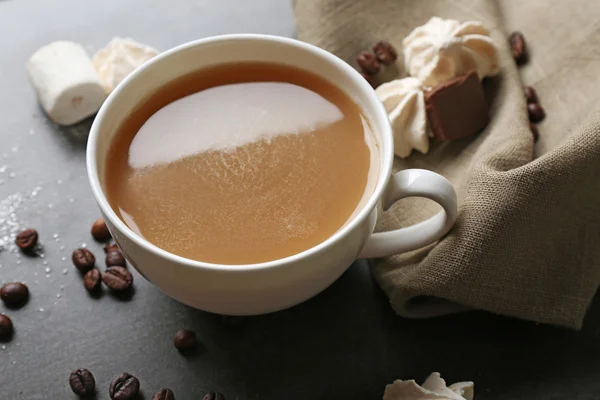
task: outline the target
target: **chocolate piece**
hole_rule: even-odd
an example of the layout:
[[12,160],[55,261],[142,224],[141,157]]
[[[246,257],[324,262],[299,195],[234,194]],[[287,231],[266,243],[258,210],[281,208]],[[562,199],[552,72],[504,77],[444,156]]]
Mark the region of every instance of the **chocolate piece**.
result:
[[471,136],[486,127],[489,121],[488,106],[481,83],[476,72],[472,71],[467,74],[437,86],[425,94],[425,101],[429,124],[435,138],[440,141],[456,139]]

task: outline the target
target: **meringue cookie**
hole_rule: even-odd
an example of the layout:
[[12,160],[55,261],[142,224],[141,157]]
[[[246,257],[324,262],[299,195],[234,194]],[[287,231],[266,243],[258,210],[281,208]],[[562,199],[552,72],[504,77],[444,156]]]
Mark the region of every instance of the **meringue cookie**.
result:
[[447,387],[445,382],[438,372],[434,372],[426,379],[424,383],[420,386],[413,380],[404,381],[398,380],[387,386],[384,393],[383,400],[473,400],[474,394],[474,386],[473,382],[460,382]]
[[97,52],[93,57],[92,62],[95,68],[104,84],[107,94],[113,91],[116,86],[138,67],[158,54],[159,52],[155,49],[137,42],[129,38],[114,37],[107,46]]
[[499,70],[499,63],[497,50],[487,30],[480,22],[472,21],[461,23],[455,20],[433,17],[425,24],[413,30],[403,41],[403,48],[405,67],[409,74],[419,79],[424,87],[432,87],[473,70],[477,72],[480,79],[497,74]]
[[382,102],[388,114],[392,126],[394,137],[394,151],[396,155],[402,158],[408,157],[415,148],[422,153],[427,153],[429,149],[429,138],[427,132],[427,117],[423,92],[421,89],[419,79],[408,77],[382,84],[375,91],[377,95]]

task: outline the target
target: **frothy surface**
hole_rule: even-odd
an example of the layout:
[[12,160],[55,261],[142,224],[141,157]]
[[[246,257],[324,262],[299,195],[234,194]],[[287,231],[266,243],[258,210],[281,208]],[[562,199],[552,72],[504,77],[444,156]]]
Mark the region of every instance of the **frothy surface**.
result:
[[[226,85],[210,88],[174,101],[158,111],[147,120],[132,141],[129,153],[129,165],[134,168],[139,168],[172,162],[185,157],[209,151],[222,150],[232,150],[238,147],[261,140],[268,140],[278,135],[308,133],[321,129],[341,120],[343,116],[339,108],[318,94],[303,87],[285,82],[252,82]],[[208,127],[216,134],[201,133]]]

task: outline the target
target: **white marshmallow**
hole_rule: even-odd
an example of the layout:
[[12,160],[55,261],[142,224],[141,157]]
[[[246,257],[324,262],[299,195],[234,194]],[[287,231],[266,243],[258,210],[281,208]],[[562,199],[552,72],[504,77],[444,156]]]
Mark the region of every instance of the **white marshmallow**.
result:
[[132,72],[141,65],[155,56],[159,53],[156,49],[137,42],[130,38],[126,38],[114,37],[107,46],[95,53],[92,60],[93,64],[105,86],[107,92],[109,93]]
[[79,44],[67,41],[58,41],[49,44],[39,49],[31,56],[26,65],[27,74],[31,83],[37,94],[40,103],[51,120],[60,125],[72,125],[97,112],[100,108],[107,96],[102,83],[92,64],[91,60],[83,47]]

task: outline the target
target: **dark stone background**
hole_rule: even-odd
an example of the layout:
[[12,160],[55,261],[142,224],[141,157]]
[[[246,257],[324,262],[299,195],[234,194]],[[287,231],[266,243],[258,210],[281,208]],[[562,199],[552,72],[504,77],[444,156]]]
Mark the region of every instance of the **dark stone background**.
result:
[[[89,236],[89,226],[99,215],[85,176],[84,153],[90,121],[63,130],[46,120],[25,77],[24,65],[28,57],[42,45],[61,38],[80,42],[91,52],[108,43],[113,36],[129,36],[162,50],[199,37],[234,32],[257,32],[293,36],[293,18],[289,3],[281,0],[164,0],[60,0],[30,1],[0,1],[0,242],[14,223],[39,229],[46,258],[21,257],[10,246],[0,253],[0,281],[26,280],[33,295],[28,305],[17,311],[1,307],[15,322],[16,336],[0,350],[0,399],[74,399],[67,382],[70,371],[83,366],[93,371],[99,388],[98,399],[108,399],[108,384],[113,377],[126,370],[140,378],[145,400],[161,387],[172,387],[178,399],[200,399],[207,390],[221,390],[228,399],[293,400],[322,399],[381,399],[385,385],[397,378],[423,380],[431,371],[440,371],[448,381],[474,380],[478,400],[600,399],[600,304],[593,305],[581,333],[476,312],[422,321],[405,320],[395,316],[364,263],[356,263],[338,282],[319,296],[295,308],[275,314],[250,318],[235,327],[224,324],[218,317],[189,308],[172,300],[135,274],[135,294],[127,301],[105,293],[101,298],[91,298],[82,287],[81,278],[70,263],[70,252],[84,242],[101,258],[102,250]],[[184,358],[172,347],[173,332],[184,327],[195,330],[204,346],[194,357]],[[8,207],[20,197],[21,203],[11,212]]]

